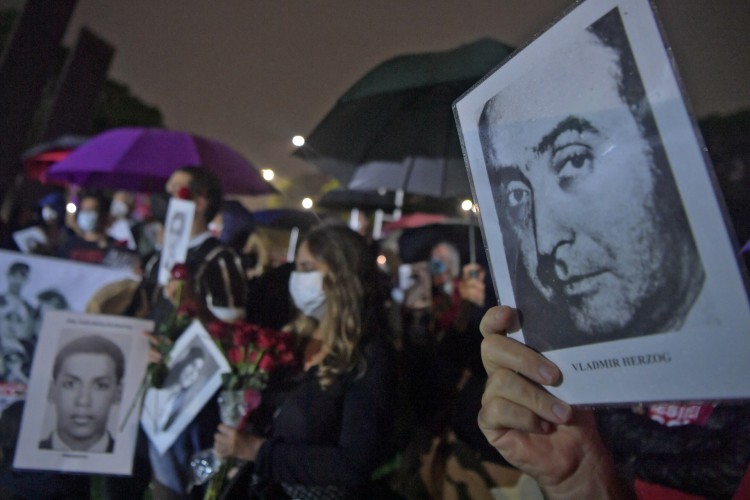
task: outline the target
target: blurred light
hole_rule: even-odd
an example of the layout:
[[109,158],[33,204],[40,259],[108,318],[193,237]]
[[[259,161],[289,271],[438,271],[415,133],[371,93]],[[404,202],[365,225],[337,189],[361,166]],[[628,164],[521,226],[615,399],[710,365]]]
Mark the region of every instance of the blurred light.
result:
[[67,212],[73,214],[77,212],[77,208],[75,204],[73,203],[68,203],[66,206],[66,208]]
[[272,181],[275,175],[273,170],[268,168],[261,169],[261,171],[263,178],[267,181]]
[[297,135],[292,138],[292,142],[295,146],[300,147],[304,145],[305,143],[305,138],[299,135]]
[[469,199],[465,199],[461,204],[461,208],[465,211],[469,211],[473,209],[474,205],[473,201]]
[[308,198],[304,198],[301,203],[303,208],[305,209],[309,209],[312,208],[313,204],[313,200],[311,198],[307,197]]
[[382,255],[378,255],[377,260],[377,264],[381,266],[383,266],[386,264],[387,260],[386,256],[381,254]]

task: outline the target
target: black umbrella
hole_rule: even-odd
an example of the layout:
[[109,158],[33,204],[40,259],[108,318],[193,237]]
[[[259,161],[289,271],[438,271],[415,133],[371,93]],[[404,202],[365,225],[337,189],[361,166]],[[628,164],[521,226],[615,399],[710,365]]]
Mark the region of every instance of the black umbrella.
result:
[[[386,212],[391,212],[398,208],[395,193],[391,191],[386,191],[382,194],[376,191],[364,191],[349,189],[334,189],[327,192],[319,199],[317,206],[328,209],[339,210],[357,209],[369,211],[382,210]],[[458,204],[449,200],[424,195],[405,193],[400,207],[404,213],[421,212],[437,213],[449,215],[458,215]]]
[[510,47],[490,39],[482,39],[474,43],[443,52],[399,56],[376,66],[345,93],[295,153],[341,181],[350,189],[375,190],[382,188],[439,197],[470,196],[470,190],[451,104],[483,76],[500,63],[513,51]]

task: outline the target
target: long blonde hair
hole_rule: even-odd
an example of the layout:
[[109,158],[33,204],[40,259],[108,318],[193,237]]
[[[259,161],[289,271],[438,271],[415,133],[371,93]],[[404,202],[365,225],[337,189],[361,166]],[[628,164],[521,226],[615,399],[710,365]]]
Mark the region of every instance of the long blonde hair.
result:
[[[322,334],[322,346],[329,352],[318,367],[318,377],[321,387],[327,388],[339,377],[355,367],[361,361],[360,342],[364,332],[363,315],[366,308],[377,294],[373,294],[371,287],[376,270],[375,262],[362,236],[346,227],[329,225],[316,227],[301,239],[300,243],[306,242],[309,250],[315,259],[325,263],[329,267],[323,282],[326,299],[326,312],[319,326]],[[290,326],[298,333],[304,336],[312,333],[318,325],[315,319],[300,314]]]

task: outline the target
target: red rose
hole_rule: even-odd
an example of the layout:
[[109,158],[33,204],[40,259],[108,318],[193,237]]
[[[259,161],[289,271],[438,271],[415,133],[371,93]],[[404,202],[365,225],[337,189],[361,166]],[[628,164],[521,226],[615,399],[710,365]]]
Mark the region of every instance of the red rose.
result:
[[178,190],[177,194],[177,198],[184,200],[192,200],[193,196],[191,191],[187,186],[183,186]]
[[253,326],[245,323],[239,323],[234,325],[233,332],[233,337],[232,341],[234,345],[243,346],[247,346],[252,342],[254,334],[254,330]]
[[208,331],[212,339],[216,340],[220,340],[224,337],[224,333],[226,324],[220,321],[216,321],[208,324]]
[[185,280],[189,278],[189,272],[186,264],[182,263],[177,263],[172,267],[171,272],[171,278],[177,280]]
[[256,340],[257,345],[262,349],[267,350],[273,348],[276,343],[276,332],[270,330],[260,329]]
[[277,358],[279,363],[283,365],[290,365],[294,363],[295,361],[295,356],[293,352],[291,351],[287,351],[282,353]]
[[230,363],[236,365],[244,361],[244,350],[240,347],[231,347],[227,352],[227,358]]
[[266,355],[261,358],[258,366],[259,370],[263,372],[269,372],[275,367],[276,363],[272,356]]
[[254,350],[250,352],[249,352],[247,357],[247,361],[250,363],[256,363],[258,360],[259,352],[255,350]]
[[294,350],[294,337],[288,332],[276,332],[276,344],[275,351],[280,354]]
[[185,302],[181,303],[177,311],[178,315],[181,315],[191,317],[196,317],[198,310],[197,306],[194,302],[190,301]]

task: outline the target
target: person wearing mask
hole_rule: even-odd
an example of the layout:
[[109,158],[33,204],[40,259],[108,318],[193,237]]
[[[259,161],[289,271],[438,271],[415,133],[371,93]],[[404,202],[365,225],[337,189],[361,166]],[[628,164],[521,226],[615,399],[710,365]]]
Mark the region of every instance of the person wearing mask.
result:
[[82,192],[75,218],[73,233],[66,244],[59,248],[58,256],[64,258],[81,262],[101,264],[104,260],[109,250],[115,246],[115,240],[105,234],[108,223],[109,203],[102,195],[92,192]]
[[130,217],[134,201],[134,195],[128,191],[118,190],[113,195],[109,211],[110,219],[110,223],[107,229],[107,234],[118,242],[122,242],[129,250],[134,251],[137,249],[135,239],[132,230],[133,223]]
[[[220,181],[214,173],[202,166],[187,166],[174,171],[166,183],[166,192],[172,197],[192,200],[195,204],[195,213],[190,232],[190,239],[185,263],[188,273],[186,294],[196,299],[197,319],[207,323],[218,319],[230,323],[244,318],[247,287],[239,256],[232,248],[225,245],[209,231],[208,225],[216,216],[221,208],[223,193]],[[182,498],[188,494],[189,460],[193,454],[211,446],[214,431],[219,421],[218,407],[214,397],[180,434],[170,448],[161,455],[152,445],[149,452],[152,475],[153,497],[158,499]],[[170,312],[177,306],[171,284],[159,285],[158,278],[160,255],[155,253],[144,266],[143,288],[149,298],[150,311],[148,316],[158,322],[169,317]]]
[[395,391],[397,375],[394,350],[388,338],[388,324],[384,309],[384,293],[372,285],[377,268],[362,237],[344,226],[324,225],[309,231],[298,246],[294,269],[289,280],[289,291],[299,314],[286,328],[296,334],[300,341],[301,361],[298,372],[286,377],[269,433],[265,435],[245,434],[223,424],[218,427],[214,448],[220,458],[235,457],[252,462],[254,478],[252,489],[278,487],[291,498],[367,498],[366,485],[376,467],[384,457],[395,414]]

